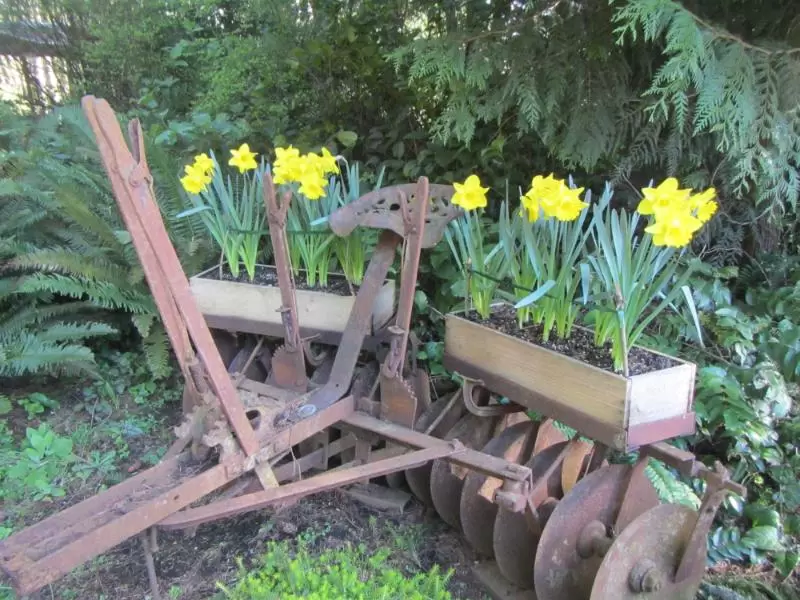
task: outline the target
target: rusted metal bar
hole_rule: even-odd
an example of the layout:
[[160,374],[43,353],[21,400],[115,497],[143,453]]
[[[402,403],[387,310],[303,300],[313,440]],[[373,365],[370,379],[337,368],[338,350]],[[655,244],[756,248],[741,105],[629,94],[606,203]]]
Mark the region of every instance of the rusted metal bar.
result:
[[158,581],[153,554],[155,549],[151,543],[151,539],[147,532],[141,532],[139,536],[142,547],[144,553],[149,583],[150,583],[152,600],[160,600],[161,596]]
[[405,233],[405,254],[401,272],[401,279],[395,323],[398,332],[393,337],[389,354],[384,362],[383,372],[386,377],[402,377],[402,372],[408,340],[414,298],[422,247],[422,238],[425,228],[428,206],[428,196],[429,184],[427,178],[421,176],[413,203],[402,193],[397,200],[406,208],[404,217]]
[[436,446],[340,471],[330,472],[268,490],[242,496],[222,502],[185,510],[164,519],[158,526],[167,529],[174,529],[192,527],[205,523],[264,508],[279,502],[294,500],[310,495],[409,468],[413,468],[439,458],[455,457],[464,451],[462,446],[451,441]]
[[723,467],[721,463],[717,462],[713,471],[706,468],[703,477],[707,482],[707,487],[700,507],[697,514],[697,519],[685,546],[674,578],[677,583],[691,578],[695,566],[700,562],[705,563],[707,552],[707,541],[709,531],[719,507],[728,493],[733,492],[742,496],[746,496],[746,488],[730,480],[728,471]]
[[[259,451],[255,435],[202,315],[198,308],[191,291],[189,283],[172,246],[154,198],[151,177],[145,162],[136,162],[128,149],[113,111],[106,101],[86,95],[82,101],[85,111],[96,127],[95,132],[99,149],[109,176],[115,183],[115,193],[133,208],[164,274],[163,282],[170,291],[188,332],[205,367],[212,387],[232,428],[244,451],[249,456]],[[142,159],[143,144],[140,124],[134,120],[129,127]]]
[[642,454],[646,455],[661,461],[679,471],[682,475],[692,477],[696,476],[702,465],[693,453],[683,450],[664,442],[649,444],[641,449]]
[[[449,443],[445,440],[414,431],[408,428],[374,418],[360,412],[355,412],[343,419],[341,424],[361,430],[372,432],[380,437],[410,448],[437,448]],[[530,469],[521,465],[471,449],[466,449],[457,455],[448,458],[448,462],[458,466],[474,470],[489,476],[515,481],[529,481],[531,477]]]
[[82,102],[84,112],[97,140],[103,162],[124,223],[131,236],[132,241],[166,331],[184,376],[188,379],[187,361],[191,360],[194,355],[189,336],[174,300],[166,283],[166,279],[153,247],[150,243],[136,213],[129,185],[124,175],[138,163],[147,169],[142,139],[137,139],[133,146],[133,156],[128,151],[123,139],[121,147],[116,147],[113,142],[120,143],[105,132],[109,124],[100,122],[93,97],[87,95]]
[[363,282],[357,294],[349,319],[336,355],[330,377],[327,383],[313,392],[307,405],[299,409],[312,412],[329,406],[344,396],[350,387],[353,375],[366,333],[369,331],[375,299],[387,275],[394,258],[395,251],[402,238],[390,231],[383,231],[367,268]]
[[[103,553],[129,538],[149,528],[169,515],[194,502],[239,476],[242,472],[228,465],[218,465],[196,475],[188,477],[176,485],[163,485],[154,489],[161,491],[135,504],[132,510],[123,513],[128,495],[148,490],[144,485],[153,471],[165,469],[160,465],[72,507],[12,536],[0,544],[0,567],[11,579],[17,592],[22,595],[30,594],[55,581],[81,564]],[[98,526],[98,518],[106,521]],[[176,463],[172,462],[169,466],[175,467]]]
[[281,313],[284,330],[284,345],[273,354],[271,375],[277,385],[305,393],[308,387],[304,350],[300,336],[295,287],[291,272],[286,234],[286,220],[292,197],[292,190],[287,190],[282,196],[279,205],[273,180],[270,173],[265,173],[263,193],[276,271],[281,297]]

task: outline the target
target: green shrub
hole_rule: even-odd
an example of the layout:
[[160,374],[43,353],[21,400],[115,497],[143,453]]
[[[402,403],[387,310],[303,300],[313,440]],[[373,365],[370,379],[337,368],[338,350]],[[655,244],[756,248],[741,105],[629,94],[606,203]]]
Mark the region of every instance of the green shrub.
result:
[[452,597],[446,587],[451,574],[441,574],[437,565],[426,573],[418,573],[409,578],[398,570],[388,566],[389,550],[384,550],[369,555],[363,546],[326,551],[316,556],[302,545],[294,554],[284,544],[271,542],[258,567],[249,572],[244,568],[242,561],[238,561],[240,572],[238,581],[231,590],[218,582],[225,598],[236,600],[309,600],[356,599],[373,600],[402,598],[408,600],[448,600]]

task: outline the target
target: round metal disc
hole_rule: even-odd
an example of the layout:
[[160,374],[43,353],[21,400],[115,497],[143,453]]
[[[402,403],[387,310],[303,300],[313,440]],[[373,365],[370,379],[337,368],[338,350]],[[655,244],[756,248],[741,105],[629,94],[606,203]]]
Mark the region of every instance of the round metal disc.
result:
[[[433,501],[431,497],[430,482],[432,463],[430,462],[419,467],[405,470],[405,475],[408,485],[415,497],[426,506],[433,507]],[[439,416],[449,403],[449,398],[443,398],[434,402],[420,415],[415,424],[414,430],[424,432]],[[443,437],[457,422],[463,413],[462,406],[456,403],[429,434],[435,437]]]
[[[502,485],[502,480],[488,476],[476,471],[470,471],[465,480],[460,502],[460,520],[464,536],[478,554],[487,557],[493,557],[493,530],[498,507],[493,501],[493,491]],[[482,449],[483,453],[498,457],[521,464],[527,461],[532,450],[532,443],[537,424],[529,420],[508,427],[498,436],[491,439]]]
[[[530,529],[525,515],[500,508],[495,519],[493,538],[494,555],[499,569],[504,577],[517,586],[524,589],[533,588],[533,564],[539,537],[538,533]],[[529,460],[526,465],[532,472],[532,480],[535,485],[557,458],[568,442],[561,442],[544,449]],[[537,497],[560,499],[562,494],[560,469],[555,469],[546,483],[543,492]]]
[[[578,551],[578,540],[590,522],[600,522],[609,532],[614,525],[632,467],[625,465],[610,465],[596,470],[582,478],[559,503],[547,523],[540,538],[534,565],[534,580],[538,600],[577,600],[589,598],[596,574],[603,558],[597,554],[582,559]],[[643,484],[636,491],[638,514],[658,504],[658,499],[652,486],[645,477]]]
[[533,453],[534,455],[553,445],[568,440],[562,431],[555,427],[555,423],[553,419],[548,418],[541,422],[541,423],[537,433],[537,437]]
[[[430,488],[433,505],[439,515],[443,520],[454,528],[460,530],[460,502],[464,481],[467,474],[466,469],[457,467],[453,468],[444,460],[440,459],[435,461],[432,467]],[[447,440],[458,439],[465,447],[473,449],[483,447],[492,435],[497,422],[496,418],[479,417],[469,412],[457,422],[443,438]]]
[[564,494],[568,493],[580,478],[582,474],[588,465],[587,459],[593,447],[592,443],[582,440],[578,440],[573,447],[567,454],[562,465],[562,489]]
[[[590,600],[694,600],[705,571],[705,561],[694,561],[690,575],[680,584],[673,583],[672,577],[677,569],[683,548],[688,540],[697,519],[697,512],[689,507],[681,504],[664,504],[646,511],[628,525],[616,539],[603,560],[592,587]],[[641,582],[644,573],[648,573],[650,586],[645,591],[634,582]]]

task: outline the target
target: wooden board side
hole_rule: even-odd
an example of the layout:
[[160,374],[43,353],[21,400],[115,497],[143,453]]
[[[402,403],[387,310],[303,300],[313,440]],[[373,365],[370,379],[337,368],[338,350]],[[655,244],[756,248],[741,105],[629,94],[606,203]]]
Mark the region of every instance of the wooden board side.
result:
[[686,414],[690,409],[693,396],[695,373],[695,366],[688,363],[658,371],[633,376],[629,379],[631,384],[628,426],[634,426],[679,416]]
[[[261,286],[199,278],[192,278],[191,288],[200,310],[208,318],[219,318],[226,317],[246,321],[258,321],[281,325],[281,315],[279,311],[281,304],[280,292],[277,287]],[[301,326],[325,331],[342,332],[346,325],[354,300],[353,296],[340,296],[305,290],[297,290],[297,301],[298,319]]]
[[624,426],[628,382],[623,378],[582,363],[546,349],[455,316],[448,315],[446,321],[445,347],[447,352],[462,363],[475,364],[485,371],[495,372],[500,376],[557,403],[566,404],[572,408],[600,421],[616,426]]

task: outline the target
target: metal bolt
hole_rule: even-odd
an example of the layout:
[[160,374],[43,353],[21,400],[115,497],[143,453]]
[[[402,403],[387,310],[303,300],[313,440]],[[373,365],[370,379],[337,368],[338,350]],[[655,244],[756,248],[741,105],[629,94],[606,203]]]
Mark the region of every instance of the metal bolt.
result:
[[665,580],[663,573],[651,559],[642,559],[636,563],[630,572],[628,581],[630,589],[637,593],[647,593],[656,592],[660,590],[664,584]]
[[596,519],[587,524],[583,529],[578,537],[576,549],[580,557],[584,559],[588,559],[596,555],[601,557],[605,555],[613,542],[607,531],[606,525]]

